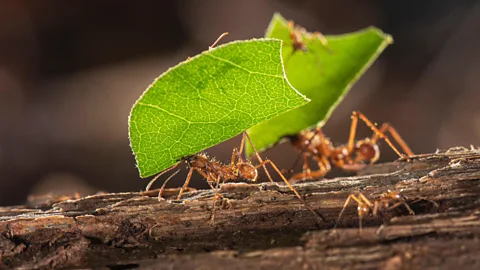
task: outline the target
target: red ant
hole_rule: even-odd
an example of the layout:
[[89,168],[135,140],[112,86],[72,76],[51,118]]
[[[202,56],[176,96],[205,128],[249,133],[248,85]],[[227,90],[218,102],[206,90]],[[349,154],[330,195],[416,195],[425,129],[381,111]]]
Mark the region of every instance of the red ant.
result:
[[327,41],[325,37],[319,32],[315,32],[312,34],[308,33],[305,28],[301,27],[290,20],[288,23],[289,32],[290,38],[292,42],[293,50],[292,54],[297,51],[302,50],[300,51],[306,52],[308,51],[307,46],[303,41],[303,37],[306,36],[306,37],[309,41],[315,37],[316,38],[321,42],[324,47],[327,47]]
[[351,199],[352,200],[356,201],[358,205],[357,209],[359,218],[359,232],[362,233],[362,223],[363,217],[371,212],[375,218],[382,209],[391,210],[402,205],[407,209],[410,215],[414,215],[414,212],[409,206],[406,202],[405,198],[400,192],[387,190],[389,192],[381,194],[379,199],[375,200],[373,203],[369,200],[363,194],[359,192],[357,196],[350,194],[345,203],[339,215],[336,223],[334,227],[336,228],[344,211],[348,205]]
[[[293,175],[289,181],[295,181],[304,179],[317,178],[323,177],[330,171],[332,166],[338,167],[348,171],[357,171],[378,160],[380,153],[377,143],[378,139],[384,139],[387,143],[400,157],[409,160],[409,157],[414,155],[412,151],[394,128],[389,123],[385,123],[378,129],[366,116],[359,112],[353,112],[348,144],[335,147],[328,138],[327,139],[319,127],[314,131],[303,131],[296,135],[290,137],[291,143],[303,152],[303,172]],[[356,130],[359,118],[374,132],[373,137],[355,141]],[[406,154],[403,154],[395,147],[389,138],[384,134],[388,131]],[[312,171],[308,164],[308,156],[311,156],[318,165],[319,170]]]
[[[180,190],[177,199],[180,200],[184,191],[188,186],[194,171],[197,171],[207,182],[214,192],[212,216],[212,221],[214,224],[214,215],[215,203],[218,197],[222,197],[217,192],[216,187],[228,181],[234,181],[245,180],[251,182],[256,182],[258,175],[258,168],[263,167],[270,181],[274,183],[265,165],[270,164],[296,196],[300,199],[307,209],[323,220],[322,216],[308,206],[304,200],[292,185],[288,181],[273,162],[268,159],[262,160],[248,134],[244,131],[240,147],[233,150],[230,164],[223,164],[210,158],[204,154],[200,154],[187,156],[182,159],[186,164],[189,169],[187,177],[184,184]],[[246,137],[253,147],[255,155],[259,162],[259,165],[254,165],[249,161],[245,161],[242,157],[242,152],[244,147]],[[165,170],[152,179],[145,189],[148,191],[154,182],[162,175],[176,168],[180,162]],[[178,171],[178,170],[166,180],[161,188],[158,197],[162,201],[162,194],[166,184]]]

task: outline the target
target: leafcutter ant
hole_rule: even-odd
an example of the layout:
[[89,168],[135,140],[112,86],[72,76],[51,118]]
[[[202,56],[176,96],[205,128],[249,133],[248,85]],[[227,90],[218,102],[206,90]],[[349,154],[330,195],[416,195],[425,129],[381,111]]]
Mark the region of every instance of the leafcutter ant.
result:
[[[332,166],[338,167],[348,171],[357,171],[378,160],[380,153],[377,143],[378,139],[384,139],[387,143],[400,157],[408,160],[410,156],[414,155],[412,151],[394,128],[389,123],[385,123],[378,129],[366,116],[359,112],[353,112],[348,144],[335,147],[330,140],[323,133],[319,127],[314,131],[303,131],[296,135],[290,136],[290,140],[294,146],[302,151],[303,159],[303,172],[295,174],[290,178],[290,181],[296,181],[304,179],[319,178],[324,176],[331,170]],[[374,132],[373,137],[355,141],[355,137],[358,121],[360,119]],[[319,170],[311,171],[308,162],[309,155],[318,164]],[[387,131],[398,144],[405,153],[400,152],[386,135]]]
[[308,40],[310,40],[314,38],[317,38],[322,44],[326,49],[327,45],[327,41],[325,37],[319,32],[315,32],[312,34],[308,33],[305,28],[301,27],[290,20],[288,23],[288,26],[290,38],[294,50],[293,50],[292,54],[298,51],[308,52],[307,46],[303,40],[303,36],[306,36]]
[[[189,171],[184,184],[180,190],[177,199],[180,200],[184,191],[188,186],[194,171],[197,171],[207,182],[214,192],[212,214],[212,222],[214,222],[215,212],[215,203],[218,197],[222,197],[216,192],[219,185],[229,181],[240,181],[245,180],[248,182],[256,182],[258,175],[258,168],[263,167],[270,181],[274,182],[265,165],[270,164],[294,194],[298,197],[308,210],[310,210],[317,218],[324,219],[321,215],[308,206],[306,202],[293,186],[288,181],[274,163],[268,159],[264,160],[259,155],[247,133],[244,131],[240,147],[233,150],[230,164],[224,164],[211,158],[204,154],[198,154],[184,157],[181,161],[185,163]],[[254,165],[249,161],[245,161],[242,156],[245,142],[246,137],[252,146],[259,164]],[[180,162],[165,170],[152,179],[146,188],[147,192],[151,188],[152,184],[161,176],[179,166]],[[159,200],[161,200],[166,183],[172,178],[172,174],[164,183],[158,195]]]
[[357,196],[351,193],[345,202],[345,203],[339,215],[336,223],[334,228],[336,228],[344,211],[352,199],[359,204],[357,208],[359,219],[359,232],[363,231],[362,230],[362,223],[363,217],[371,213],[375,218],[381,210],[391,210],[402,205],[407,209],[410,215],[414,215],[414,212],[409,206],[406,202],[405,198],[400,192],[387,190],[389,192],[381,194],[379,199],[375,200],[373,203],[365,197],[366,196],[359,192]]

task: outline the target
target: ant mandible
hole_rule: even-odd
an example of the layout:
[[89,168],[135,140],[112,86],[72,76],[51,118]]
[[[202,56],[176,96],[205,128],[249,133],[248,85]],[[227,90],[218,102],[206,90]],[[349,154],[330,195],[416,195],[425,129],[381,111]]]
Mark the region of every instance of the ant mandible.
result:
[[[193,171],[197,171],[207,182],[210,187],[214,192],[212,214],[212,223],[214,223],[215,211],[215,203],[218,197],[222,197],[218,193],[216,187],[228,181],[239,181],[244,180],[255,183],[258,177],[258,168],[263,167],[270,181],[274,182],[265,165],[270,164],[286,184],[305,206],[309,210],[318,218],[324,220],[323,216],[312,209],[308,205],[292,185],[288,181],[275,164],[269,159],[263,160],[258,153],[252,141],[246,132],[243,132],[242,140],[239,148],[234,148],[232,155],[230,164],[223,164],[211,158],[204,154],[199,154],[187,156],[181,159],[186,165],[189,170],[187,177],[184,184],[180,190],[176,200],[181,200],[183,192],[187,189],[193,173]],[[254,150],[255,156],[260,163],[254,166],[250,161],[245,161],[242,156],[245,142],[246,137]],[[153,183],[161,176],[177,167],[180,162],[165,170],[152,179],[146,188],[146,192],[150,189]],[[159,191],[158,199],[162,201],[162,194],[167,183],[180,170],[178,170],[166,180]]]
[[[412,151],[394,128],[389,123],[385,123],[378,129],[366,116],[359,112],[353,112],[348,144],[334,147],[332,143],[323,133],[319,127],[314,131],[303,131],[296,135],[288,137],[292,144],[297,148],[302,151],[303,159],[303,172],[293,175],[289,181],[296,181],[304,179],[319,178],[324,176],[331,170],[332,166],[338,167],[348,171],[357,171],[378,160],[380,153],[377,143],[378,139],[384,139],[387,143],[400,157],[409,160],[410,156],[414,155]],[[365,123],[374,133],[372,137],[361,140],[355,141],[355,137],[358,121],[359,119]],[[308,164],[308,157],[311,156],[318,165],[319,169],[315,171],[311,170]],[[386,135],[387,131],[400,146],[404,153],[400,152]]]
[[341,217],[344,211],[350,202],[352,200],[356,201],[358,205],[357,209],[359,218],[359,233],[363,232],[362,231],[362,223],[363,217],[367,215],[371,212],[375,218],[381,210],[391,210],[402,205],[407,209],[410,215],[414,215],[414,212],[409,206],[406,202],[405,198],[400,192],[388,190],[389,192],[381,194],[379,199],[375,200],[373,203],[369,200],[360,191],[357,196],[351,193],[345,202],[345,203],[339,215],[336,223],[334,227],[335,229],[338,225]]

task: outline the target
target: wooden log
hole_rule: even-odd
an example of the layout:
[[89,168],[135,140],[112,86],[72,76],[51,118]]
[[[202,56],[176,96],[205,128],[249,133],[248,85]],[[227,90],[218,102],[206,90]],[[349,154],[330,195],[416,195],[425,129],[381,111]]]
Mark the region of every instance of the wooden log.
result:
[[[305,196],[307,203],[327,219],[321,223],[293,194],[286,186],[274,183],[254,184],[224,184],[220,190],[225,200],[219,200],[216,206],[215,225],[211,223],[213,191],[201,190],[186,192],[182,201],[157,201],[156,191],[104,194],[69,200],[55,198],[25,206],[0,208],[0,268],[114,268],[127,269],[136,267],[158,269],[197,268],[208,269],[239,268],[286,269],[422,269],[426,268],[449,269],[456,267],[463,269],[480,269],[480,164],[480,150],[457,147],[444,152],[416,156],[410,161],[403,160],[370,166],[358,176],[318,180],[295,185],[296,189]],[[363,231],[359,231],[357,205],[348,205],[337,229],[332,229],[349,194],[360,191],[372,202],[388,190],[400,191],[415,214],[410,216],[403,206],[381,212],[379,216],[368,216],[363,219]]]

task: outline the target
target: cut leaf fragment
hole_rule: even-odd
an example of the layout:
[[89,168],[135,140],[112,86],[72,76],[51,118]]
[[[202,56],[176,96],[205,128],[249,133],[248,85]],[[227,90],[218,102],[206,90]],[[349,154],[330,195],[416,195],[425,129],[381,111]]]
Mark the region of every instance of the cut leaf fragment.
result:
[[133,107],[129,119],[129,134],[131,146],[136,158],[141,178],[151,176],[171,166],[184,156],[194,154],[239,134],[252,126],[307,103],[307,99],[293,88],[287,80],[284,73],[281,55],[281,41],[270,39],[232,42],[204,52],[170,69],[155,80],[147,89]]
[[[287,22],[280,14],[275,14],[269,26],[266,34],[266,38],[277,38],[284,41],[282,51],[287,78],[296,89],[311,99],[310,103],[255,126],[249,129],[248,132],[258,150],[263,150],[273,145],[286,136],[296,134],[302,130],[316,126],[323,126],[335,108],[347,93],[353,85],[386,47],[393,42],[392,37],[373,27],[349,34],[334,36],[326,36],[327,44],[323,45],[321,40],[311,33],[303,32],[298,33],[299,37],[306,47],[305,51],[296,49],[292,40],[291,31]],[[252,154],[251,146],[247,146],[247,153]]]

